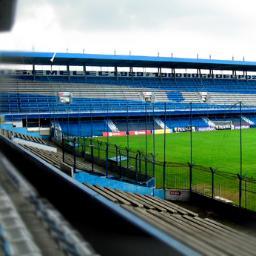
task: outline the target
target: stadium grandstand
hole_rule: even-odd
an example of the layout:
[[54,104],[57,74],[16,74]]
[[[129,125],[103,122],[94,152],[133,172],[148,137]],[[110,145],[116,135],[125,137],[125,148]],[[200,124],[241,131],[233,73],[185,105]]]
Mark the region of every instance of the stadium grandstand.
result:
[[[256,178],[254,171],[255,160],[252,155],[254,130],[256,119],[256,62],[159,57],[41,52],[22,52],[0,51],[0,148],[12,168],[3,172],[2,178],[18,184],[17,195],[21,190],[34,213],[36,221],[47,222],[41,231],[52,235],[30,239],[30,232],[38,233],[29,224],[23,225],[11,202],[12,198],[8,198],[8,185],[0,187],[0,216],[0,246],[7,255],[102,255],[218,255],[254,255],[256,247],[253,228],[240,225],[246,222],[255,221],[256,201]],[[9,214],[16,217],[18,229],[23,235],[20,248],[12,228],[8,226]],[[44,238],[52,244],[49,251],[44,252]],[[28,218],[22,210],[21,217]],[[29,181],[36,189],[30,188]],[[216,212],[208,217],[210,211]]]

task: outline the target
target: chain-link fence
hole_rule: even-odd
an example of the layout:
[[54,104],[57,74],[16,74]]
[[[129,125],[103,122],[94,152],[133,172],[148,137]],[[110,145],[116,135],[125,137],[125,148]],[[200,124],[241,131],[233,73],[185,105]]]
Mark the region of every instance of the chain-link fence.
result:
[[[142,152],[133,150],[93,138],[86,138],[67,136],[63,136],[62,147],[64,151],[63,156],[63,161],[73,166],[75,170],[79,170],[79,161],[83,160],[90,163],[90,168],[86,171],[95,171],[100,166],[104,171],[104,175],[110,177],[133,182],[139,184],[148,184],[154,179],[156,187],[166,189],[186,189],[191,191],[208,197],[251,210],[256,211],[256,179],[243,177],[238,174],[234,174],[217,170],[197,165],[174,163],[170,162],[156,161],[153,154],[146,154]],[[65,155],[66,152],[70,153]]]
[[[75,166],[75,161],[83,159],[86,162],[91,162],[91,167],[86,171],[104,170],[104,175],[111,177],[139,183],[148,183],[155,175],[155,160],[153,155],[151,154],[146,155],[139,151],[133,151],[127,148],[122,147],[92,138],[86,138],[67,136],[62,136],[62,141],[61,145],[63,150],[63,161],[71,165],[76,169],[79,169]],[[72,158],[64,156],[66,155],[70,155],[71,153],[74,157]],[[73,159],[72,163],[70,163],[70,159]]]

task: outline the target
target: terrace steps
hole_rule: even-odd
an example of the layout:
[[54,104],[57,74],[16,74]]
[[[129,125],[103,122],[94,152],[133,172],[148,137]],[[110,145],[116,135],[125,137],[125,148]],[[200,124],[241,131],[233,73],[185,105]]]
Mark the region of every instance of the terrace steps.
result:
[[129,211],[140,217],[144,220],[161,229],[177,239],[185,243],[204,255],[254,255],[256,247],[256,239],[249,235],[245,234],[227,226],[212,220],[199,217],[198,214],[186,209],[171,202],[150,196],[135,194],[114,189],[95,186],[88,184],[84,184],[84,185],[105,197]]

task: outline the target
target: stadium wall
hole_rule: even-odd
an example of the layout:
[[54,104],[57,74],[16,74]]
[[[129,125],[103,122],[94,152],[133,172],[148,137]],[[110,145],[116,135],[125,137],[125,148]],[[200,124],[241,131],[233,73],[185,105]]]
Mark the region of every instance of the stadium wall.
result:
[[39,130],[38,132],[36,131],[30,132],[32,131],[28,131],[28,129],[23,127],[13,127],[13,125],[11,124],[0,124],[0,129],[2,129],[14,132],[20,133],[25,135],[41,138],[44,136],[41,136]]
[[157,196],[158,197],[164,199],[164,191],[161,189],[156,189],[153,187],[147,187],[120,181],[111,179],[104,176],[98,176],[83,172],[78,173],[74,174],[74,178],[78,181],[82,183],[88,183],[92,185],[97,185],[110,188],[116,189],[127,192],[137,193],[145,195]]

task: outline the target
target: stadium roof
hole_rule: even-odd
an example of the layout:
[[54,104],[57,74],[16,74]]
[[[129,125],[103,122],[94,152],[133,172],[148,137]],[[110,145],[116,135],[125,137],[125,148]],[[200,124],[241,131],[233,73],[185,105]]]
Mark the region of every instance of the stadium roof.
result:
[[[113,66],[122,67],[137,67],[170,68],[199,69],[227,70],[250,71],[256,71],[256,62],[228,60],[204,59],[181,58],[167,57],[142,56],[126,55],[116,55],[94,54],[66,53],[42,52],[28,52],[6,51],[0,51],[0,63],[21,64],[50,65],[65,65],[80,66],[84,65],[89,66],[107,66],[115,67]],[[49,61],[54,57],[53,62]]]

